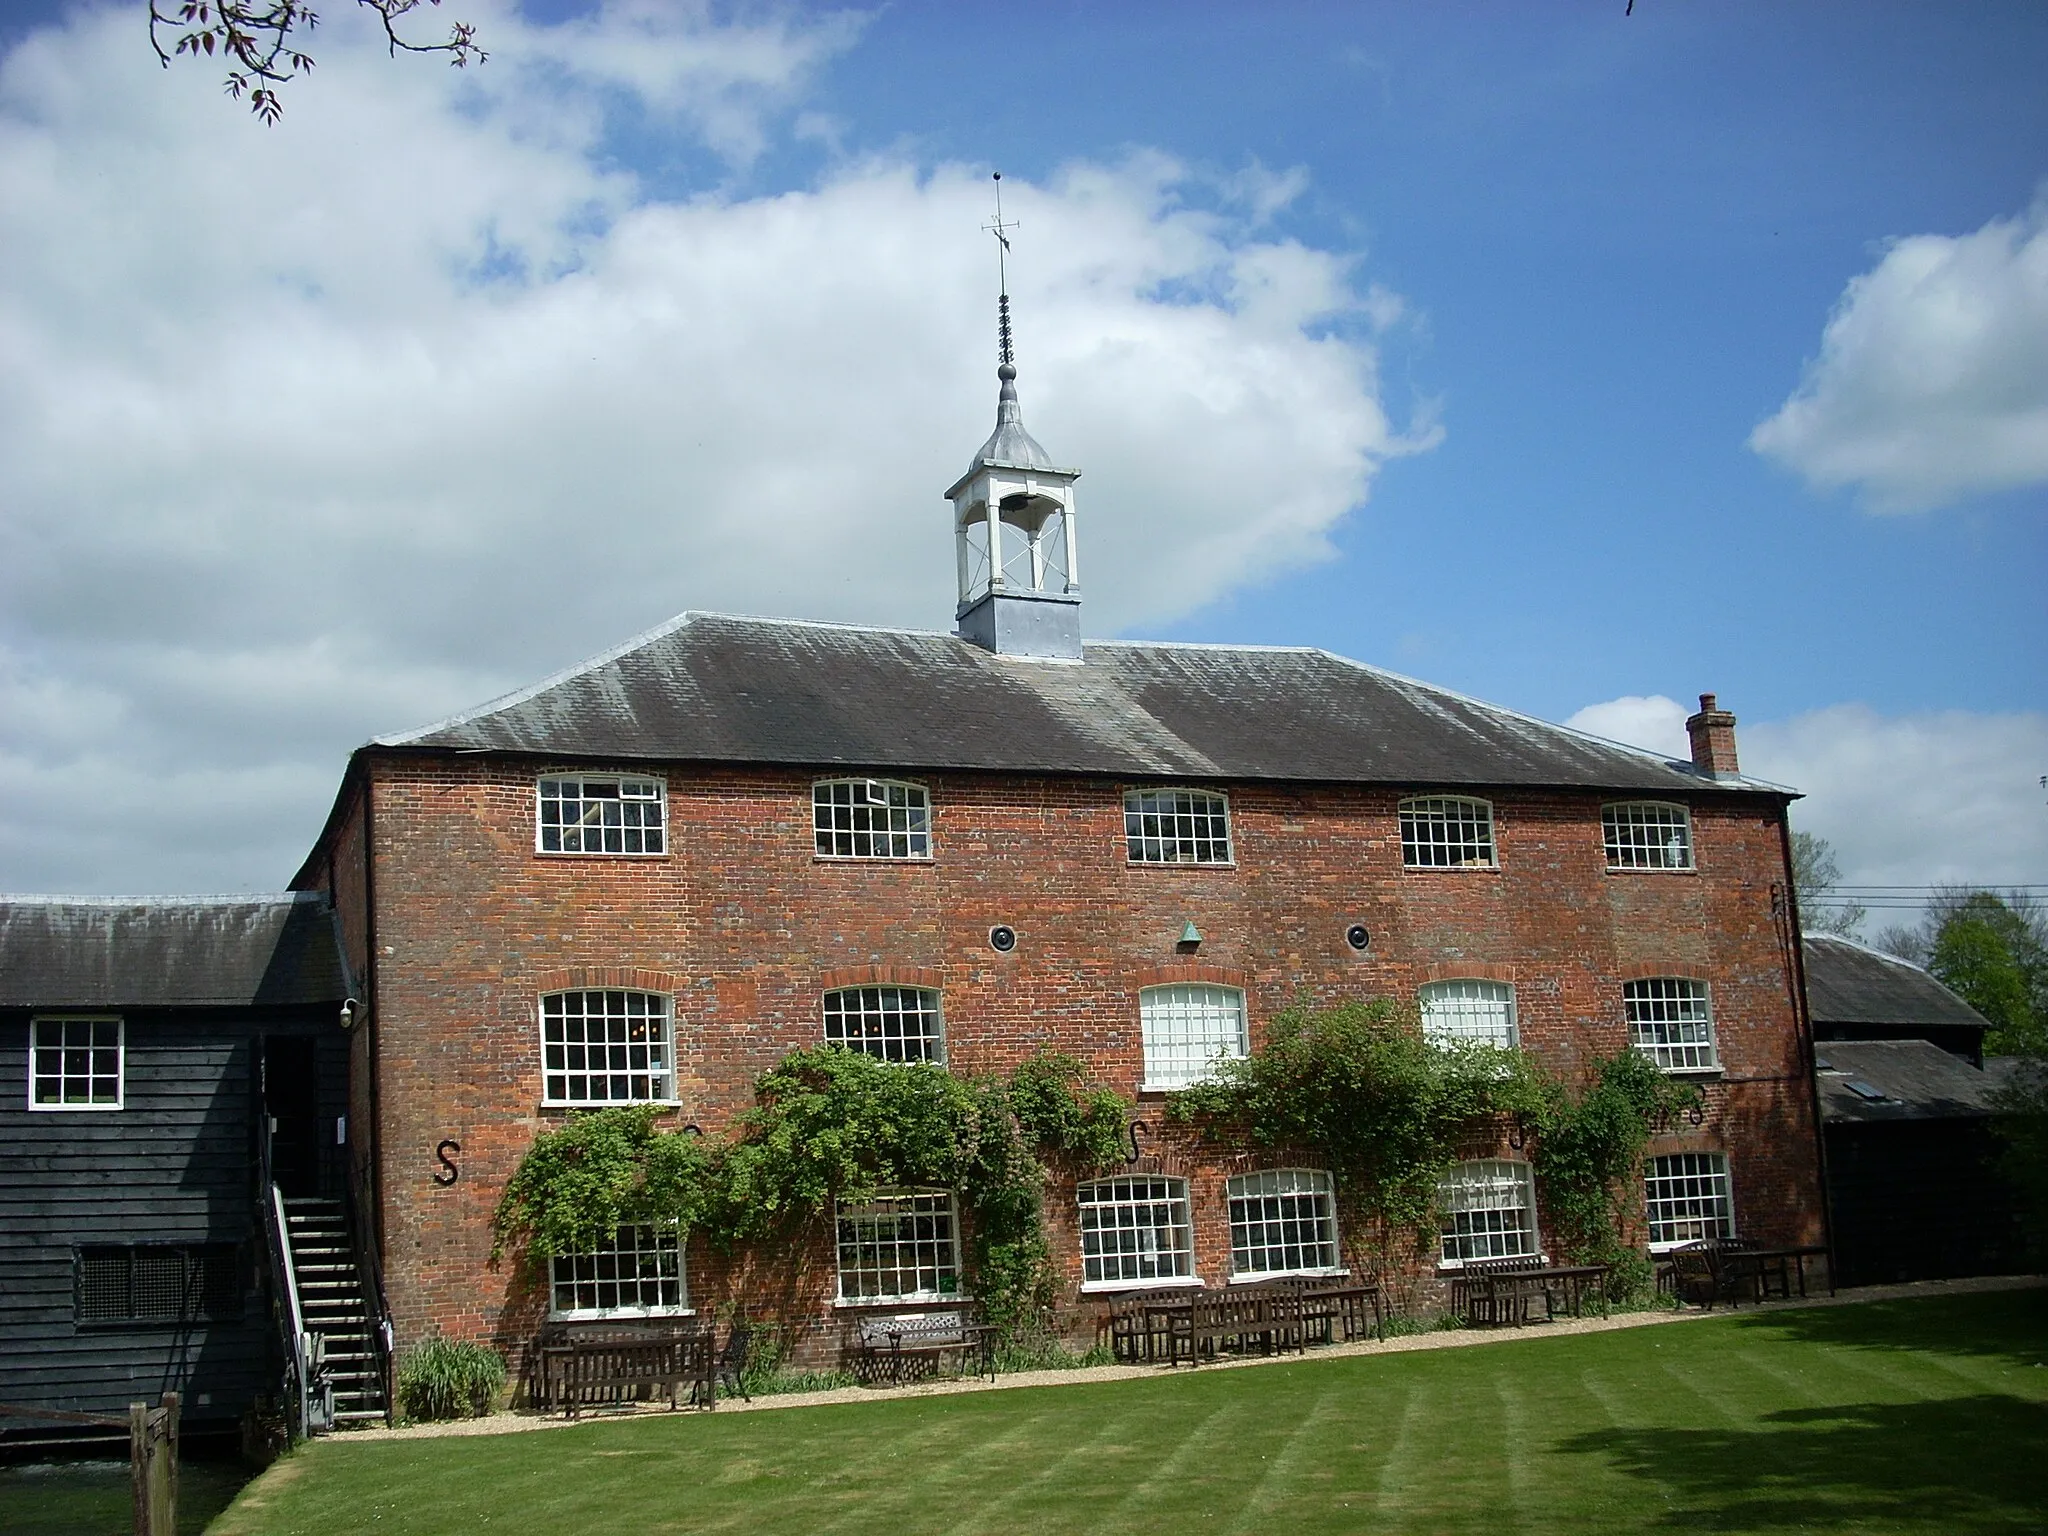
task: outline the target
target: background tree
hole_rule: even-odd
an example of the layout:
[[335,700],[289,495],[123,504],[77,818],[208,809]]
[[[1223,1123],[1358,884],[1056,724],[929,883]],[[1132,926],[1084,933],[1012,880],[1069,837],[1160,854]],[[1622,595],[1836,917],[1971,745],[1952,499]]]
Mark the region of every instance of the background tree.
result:
[[[277,87],[312,70],[315,61],[306,50],[307,40],[319,21],[316,13],[300,0],[150,0],[149,25],[152,46],[165,68],[178,56],[220,58],[230,65],[225,84],[228,95],[238,100],[247,95],[251,110],[267,123],[275,123],[282,112]],[[447,40],[436,43],[413,42],[401,35],[400,23],[420,6],[420,0],[355,0],[358,5],[376,14],[382,23],[390,52],[445,53],[457,68],[487,59],[469,23],[453,22]]]
[[1793,877],[1802,927],[1810,931],[1852,935],[1867,915],[1865,907],[1830,895],[1840,882],[1841,870],[1828,840],[1806,831],[1795,831],[1792,836]]

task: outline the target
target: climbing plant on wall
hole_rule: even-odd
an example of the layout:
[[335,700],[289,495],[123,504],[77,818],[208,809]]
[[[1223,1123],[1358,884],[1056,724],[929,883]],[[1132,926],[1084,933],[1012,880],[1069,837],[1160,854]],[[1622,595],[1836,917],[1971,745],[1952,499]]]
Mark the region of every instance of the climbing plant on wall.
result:
[[1126,1106],[1111,1090],[1085,1087],[1080,1062],[1051,1052],[1035,1056],[1005,1077],[955,1075],[937,1064],[885,1062],[835,1045],[792,1053],[756,1080],[755,1104],[717,1144],[657,1127],[658,1107],[617,1108],[573,1115],[560,1128],[538,1136],[505,1191],[493,1219],[498,1252],[517,1245],[540,1257],[588,1250],[621,1224],[668,1221],[726,1248],[769,1238],[830,1212],[835,1202],[860,1203],[889,1187],[932,1185],[955,1190],[968,1218],[970,1280],[989,1320],[1013,1338],[1040,1326],[1053,1297],[1054,1271],[1041,1216],[1050,1163],[1086,1173],[1121,1159]]
[[1618,1296],[1643,1288],[1651,1275],[1647,1259],[1623,1241],[1628,1205],[1641,1199],[1643,1154],[1656,1124],[1698,1106],[1702,1097],[1698,1086],[1670,1078],[1640,1051],[1628,1048],[1596,1062],[1592,1085],[1576,1096],[1557,1082],[1546,1085],[1533,1160],[1542,1183],[1544,1209],[1554,1242],[1568,1262],[1609,1264],[1611,1291]]
[[1349,1230],[1366,1227],[1374,1261],[1419,1252],[1435,1234],[1438,1184],[1474,1124],[1496,1115],[1534,1116],[1546,1102],[1545,1086],[1522,1053],[1480,1045],[1448,1049],[1425,1040],[1415,1008],[1383,998],[1317,1009],[1301,1003],[1273,1017],[1265,1044],[1245,1059],[1221,1064],[1212,1080],[1171,1096],[1167,1119],[1196,1128],[1210,1140],[1302,1149],[1324,1159],[1336,1182]]

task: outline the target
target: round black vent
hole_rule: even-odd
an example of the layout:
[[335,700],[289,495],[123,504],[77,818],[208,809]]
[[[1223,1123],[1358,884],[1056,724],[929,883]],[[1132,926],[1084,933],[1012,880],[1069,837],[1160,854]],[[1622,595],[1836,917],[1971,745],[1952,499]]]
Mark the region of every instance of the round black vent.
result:
[[1345,940],[1354,951],[1363,952],[1369,948],[1371,938],[1369,930],[1362,924],[1352,924],[1345,930]]
[[1017,945],[1017,935],[1014,929],[1007,925],[996,925],[989,930],[989,942],[992,948],[1000,953],[1010,953]]

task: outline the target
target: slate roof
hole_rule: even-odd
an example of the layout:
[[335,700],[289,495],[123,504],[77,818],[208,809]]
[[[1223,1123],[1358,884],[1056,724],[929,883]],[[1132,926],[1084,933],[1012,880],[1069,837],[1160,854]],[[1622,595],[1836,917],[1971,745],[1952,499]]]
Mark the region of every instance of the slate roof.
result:
[[1788,797],[1796,792],[1754,779],[1716,779],[1680,762],[1533,719],[1317,649],[1091,641],[1080,663],[1001,657],[951,635],[689,612],[623,646],[531,687],[419,731],[377,738],[372,747],[512,752],[618,761],[706,761],[907,770],[954,769],[1187,779],[1379,782],[1401,785],[1578,787],[1685,798],[1745,791]]
[[[1883,1041],[1821,1041],[1816,1043],[1816,1073],[1824,1122],[1832,1124],[1987,1117],[1995,1112],[1996,1078],[1925,1040],[1891,1040]],[[1857,1082],[1884,1095],[1875,1100],[1849,1086]]]
[[348,995],[333,915],[324,895],[304,894],[183,898],[122,898],[0,897],[0,1007],[284,1006],[342,1001]]
[[1939,1026],[1989,1029],[1991,1022],[1920,966],[1835,935],[1807,934],[1804,941],[1809,1012],[1816,1024],[1837,1025]]

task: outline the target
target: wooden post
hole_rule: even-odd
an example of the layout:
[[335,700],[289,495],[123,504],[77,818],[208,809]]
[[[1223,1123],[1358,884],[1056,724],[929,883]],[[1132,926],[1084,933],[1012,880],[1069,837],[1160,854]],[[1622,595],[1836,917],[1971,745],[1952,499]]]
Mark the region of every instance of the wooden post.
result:
[[176,1536],[177,1461],[180,1402],[177,1392],[163,1393],[161,1408],[152,1409],[140,1401],[130,1404],[131,1464],[134,1509],[133,1536]]

